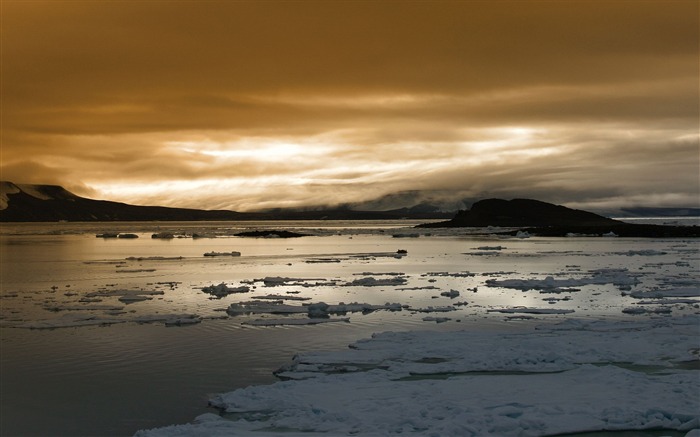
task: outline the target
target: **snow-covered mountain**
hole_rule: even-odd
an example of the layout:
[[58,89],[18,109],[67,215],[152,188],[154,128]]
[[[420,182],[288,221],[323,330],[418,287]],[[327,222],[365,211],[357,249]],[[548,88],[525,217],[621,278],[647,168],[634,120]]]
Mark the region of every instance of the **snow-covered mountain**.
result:
[[7,208],[10,195],[21,193],[39,200],[67,200],[79,198],[62,187],[55,185],[43,185],[21,184],[17,184],[7,181],[0,181],[0,211]]

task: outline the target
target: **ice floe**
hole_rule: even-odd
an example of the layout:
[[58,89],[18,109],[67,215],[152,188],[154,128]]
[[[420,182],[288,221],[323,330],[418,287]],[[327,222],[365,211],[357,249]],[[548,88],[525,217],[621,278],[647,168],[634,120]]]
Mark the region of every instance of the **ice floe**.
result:
[[672,312],[672,309],[669,307],[663,306],[655,308],[637,307],[630,307],[622,309],[622,312],[626,314],[668,314]]
[[200,323],[202,318],[195,314],[153,314],[149,315],[143,315],[130,319],[130,321],[138,323],[145,323],[162,322],[167,326],[179,326]]
[[437,307],[430,306],[426,307],[422,307],[416,308],[412,307],[408,308],[410,311],[424,313],[443,312],[447,312],[456,311],[456,308],[453,306],[447,306]]
[[451,320],[451,318],[447,317],[441,317],[427,316],[422,318],[423,321],[429,321],[427,322],[433,321],[437,323],[443,323]]
[[407,283],[407,278],[398,276],[390,278],[382,278],[378,279],[370,276],[357,279],[343,284],[345,286],[361,286],[366,287],[389,286],[396,286],[403,285]]
[[700,401],[696,366],[700,357],[700,346],[697,334],[698,315],[677,318],[651,319],[635,322],[583,321],[572,319],[519,334],[490,332],[385,332],[352,344],[350,349],[342,351],[312,352],[296,355],[292,362],[276,371],[282,381],[269,385],[248,387],[211,397],[210,404],[222,411],[222,416],[209,413],[198,417],[193,423],[139,431],[137,437],[233,435],[285,436],[316,435],[348,436],[352,435],[479,436],[535,436],[602,431],[661,429],[681,431],[692,437],[700,431]]
[[200,289],[204,292],[210,294],[218,298],[224,297],[234,293],[246,293],[250,291],[250,287],[244,285],[237,287],[230,287],[223,283],[216,285],[207,286]]
[[238,303],[233,303],[225,310],[229,315],[234,316],[246,314],[306,314],[312,318],[325,318],[332,314],[343,314],[357,312],[368,313],[380,310],[397,311],[401,311],[403,307],[398,303],[386,303],[382,305],[376,305],[365,303],[341,303],[333,305],[322,302],[313,303],[298,305],[290,305],[282,303],[282,300],[276,301],[270,301],[258,300]]
[[441,296],[448,297],[451,299],[458,297],[460,294],[460,292],[456,290],[452,289],[449,291],[448,291],[440,293]]
[[262,299],[273,300],[283,300],[304,301],[311,300],[311,297],[306,297],[289,295],[271,294],[266,295],[258,296],[253,296],[250,298],[258,300]]
[[127,322],[125,320],[121,319],[101,317],[93,314],[67,313],[57,318],[31,321],[14,325],[13,327],[29,329],[51,329],[75,327],[101,325],[107,325]]
[[292,325],[296,326],[303,325],[313,325],[326,323],[343,322],[349,322],[350,318],[337,318],[333,319],[329,318],[309,318],[305,319],[287,318],[282,319],[257,319],[243,322],[244,325],[261,326],[271,326]]
[[239,257],[241,256],[241,252],[236,251],[224,252],[220,252],[210,251],[212,252],[207,252],[203,254],[203,256],[208,257]]
[[116,297],[123,303],[128,304],[152,299],[154,295],[162,295],[165,293],[161,290],[131,290],[119,289],[117,290],[108,290],[110,291],[102,290],[88,293],[84,296],[88,298],[103,297]]
[[679,297],[700,297],[700,287],[684,287],[680,288],[661,290],[637,291],[629,293],[631,297],[639,299],[656,298]]
[[490,309],[486,312],[512,313],[539,314],[569,314],[575,312],[574,310],[566,309],[553,309],[543,308],[521,307],[515,307],[511,308],[500,308]]
[[531,289],[557,291],[563,287],[575,287],[598,284],[613,284],[617,286],[625,287],[634,285],[638,283],[637,277],[631,274],[625,269],[601,269],[591,271],[592,275],[588,277],[578,278],[557,279],[552,276],[548,276],[543,279],[490,279],[486,280],[486,285],[490,287],[497,287],[518,289],[526,291]]

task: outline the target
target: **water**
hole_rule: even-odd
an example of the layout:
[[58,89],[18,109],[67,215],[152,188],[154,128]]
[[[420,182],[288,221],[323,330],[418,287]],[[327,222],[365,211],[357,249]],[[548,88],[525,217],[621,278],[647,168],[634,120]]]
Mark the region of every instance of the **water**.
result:
[[[697,283],[700,260],[698,241],[600,238],[555,238],[505,239],[472,236],[456,231],[422,230],[420,238],[391,238],[414,233],[413,222],[379,222],[187,223],[91,223],[7,224],[0,229],[1,365],[1,435],[130,435],[139,429],[187,422],[208,410],[207,401],[209,394],[276,381],[271,372],[300,351],[343,348],[353,341],[383,330],[432,329],[485,329],[516,330],[569,317],[647,317],[623,315],[620,310],[634,303],[612,284],[584,286],[578,292],[553,295],[484,286],[487,279],[563,277],[586,277],[593,268],[625,268],[639,277],[635,291]],[[312,299],[308,302],[396,302],[416,308],[449,305],[457,301],[470,302],[451,313],[385,312],[349,314],[350,322],[305,326],[254,327],[242,324],[249,319],[283,317],[268,315],[229,317],[223,311],[230,303],[250,300],[253,296],[291,293]],[[23,324],[58,317],[75,311],[50,311],[46,309],[93,305],[122,306],[119,312],[79,311],[124,322],[110,325],[38,330],[17,328]],[[235,286],[268,276],[313,278],[336,285],[266,287],[258,280],[251,292],[213,300],[200,288],[222,282]],[[164,292],[147,301],[125,305],[114,296],[97,303],[78,302],[90,292],[121,289]],[[258,227],[298,229],[318,236],[295,239],[254,239],[229,237],[233,232]],[[575,310],[572,315],[539,315],[535,321],[505,321],[507,316],[487,309],[518,306]],[[140,315],[195,313],[204,319],[194,326],[167,327],[160,323],[139,324],[128,321]],[[376,278],[393,277],[379,273],[399,273],[408,280],[404,286],[346,287],[341,284],[363,277],[372,272]],[[215,233],[221,238],[160,240],[150,238],[151,233],[163,231]],[[94,234],[111,231],[138,233],[139,239],[100,239]],[[202,257],[205,252],[241,251],[242,257]],[[448,316],[451,321],[438,324],[421,320],[426,316]],[[672,314],[697,311],[692,305],[674,305]],[[440,296],[440,291],[459,290],[462,294],[455,299]],[[438,272],[456,273],[469,271],[475,275],[425,275]],[[131,257],[163,257],[176,259],[126,260]],[[399,249],[407,250],[409,256],[397,258],[392,255]],[[329,258],[335,262],[309,263],[316,258]],[[502,246],[501,251],[477,249],[486,246]],[[550,304],[544,298],[571,298]]]

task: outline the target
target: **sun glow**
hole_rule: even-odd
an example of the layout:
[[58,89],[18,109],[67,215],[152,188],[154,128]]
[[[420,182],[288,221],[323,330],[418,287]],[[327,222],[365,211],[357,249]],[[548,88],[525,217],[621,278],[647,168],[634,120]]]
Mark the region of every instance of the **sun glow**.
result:
[[268,161],[283,160],[297,156],[310,154],[316,154],[313,147],[289,142],[277,141],[244,141],[229,143],[218,143],[207,141],[196,142],[192,141],[182,142],[168,142],[167,145],[187,153],[204,155],[218,158],[245,159],[251,159],[259,161]]

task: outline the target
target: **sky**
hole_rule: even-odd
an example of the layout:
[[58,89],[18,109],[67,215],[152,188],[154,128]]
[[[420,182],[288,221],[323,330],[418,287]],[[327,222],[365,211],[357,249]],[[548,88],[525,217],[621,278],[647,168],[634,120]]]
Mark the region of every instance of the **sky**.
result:
[[57,184],[86,197],[139,204],[247,211],[262,209],[349,205],[364,209],[386,209],[429,201],[449,210],[477,199],[527,197],[584,209],[642,206],[685,207],[700,205],[700,2],[695,0],[481,1],[65,1],[1,0],[1,57],[2,80],[0,178],[17,183]]

